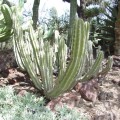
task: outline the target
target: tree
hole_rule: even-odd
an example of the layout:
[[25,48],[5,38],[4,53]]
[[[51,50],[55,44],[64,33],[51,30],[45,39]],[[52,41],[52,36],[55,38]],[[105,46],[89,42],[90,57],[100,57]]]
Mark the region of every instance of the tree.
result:
[[108,11],[105,13],[104,12],[104,17],[103,19],[99,18],[97,19],[102,22],[99,22],[99,26],[98,27],[96,39],[99,39],[99,43],[104,51],[106,55],[114,54],[114,46],[113,46],[115,42],[115,23],[117,16],[118,12],[117,8],[119,8],[115,5],[113,6],[108,6],[106,10]]
[[[67,2],[70,3],[70,19],[69,24],[68,37],[67,44],[69,48],[70,46],[72,41],[71,40],[71,28],[73,27],[76,16],[76,12],[78,16],[78,17],[83,19],[86,20],[89,18],[99,15],[100,13],[104,11],[106,5],[108,5],[108,2],[103,1],[103,3],[102,0],[89,0],[85,1],[83,0],[79,0],[80,4],[80,7],[77,3],[77,0],[62,0]],[[95,4],[99,4],[101,1],[101,4],[98,6],[100,7],[86,8],[89,6]],[[104,2],[104,5],[102,5],[103,4]]]
[[113,54],[118,55],[120,55],[120,1],[118,0],[118,12],[117,19],[115,23],[115,43],[114,47],[115,53]]
[[2,4],[6,4],[10,7],[14,5],[16,5],[8,0],[3,0]]
[[[77,11],[76,11],[79,18],[86,19],[89,17],[93,17],[98,15],[102,12],[103,12],[106,7],[110,2],[109,1],[101,0],[79,0],[79,3],[80,5],[77,4]],[[92,5],[97,5],[100,7],[94,7],[90,8],[88,7]],[[67,2],[71,4],[72,1],[68,0],[64,0],[62,1]]]
[[37,29],[37,25],[38,17],[39,13],[38,13],[40,2],[40,0],[34,0],[33,9],[33,14],[32,18],[33,22],[33,28],[36,29]]
[[99,26],[97,26],[95,25],[96,28],[98,28],[97,31],[96,39],[99,39],[100,40],[99,43],[106,54],[107,55],[113,54],[118,55],[120,55],[120,5],[119,0],[116,0],[112,2],[111,3],[107,8],[107,13],[104,13],[104,17],[105,15],[104,19],[99,18],[100,21],[102,21],[98,23],[100,23]]
[[[83,16],[83,8],[82,4],[80,4],[80,7],[77,3],[77,13],[80,18],[84,17]],[[67,0],[63,0],[64,2],[67,1],[65,2],[71,3],[73,1]],[[83,2],[83,0],[80,0],[80,3],[84,3]]]

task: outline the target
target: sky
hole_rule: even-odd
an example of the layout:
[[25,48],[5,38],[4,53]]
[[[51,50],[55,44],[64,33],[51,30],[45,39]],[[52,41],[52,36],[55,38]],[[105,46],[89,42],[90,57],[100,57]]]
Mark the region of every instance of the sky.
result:
[[[43,12],[47,9],[54,7],[56,8],[59,16],[60,16],[67,10],[69,10],[69,6],[70,7],[68,3],[64,2],[61,0],[40,0],[40,7],[39,8],[40,12]],[[32,11],[32,8],[34,0],[27,0],[27,4],[26,2],[24,7],[28,10],[26,11]],[[18,3],[19,0],[8,0],[14,3]]]

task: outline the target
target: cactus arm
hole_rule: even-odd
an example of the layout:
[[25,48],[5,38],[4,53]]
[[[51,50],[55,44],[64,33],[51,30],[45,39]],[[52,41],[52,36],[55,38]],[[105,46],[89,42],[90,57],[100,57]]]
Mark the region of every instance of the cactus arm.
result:
[[19,46],[18,42],[15,40],[17,40],[14,34],[13,39],[13,47],[14,53],[16,60],[17,63],[21,70],[25,70],[23,59],[24,58],[20,57],[20,50],[18,46]]
[[110,56],[109,55],[108,60],[106,67],[102,69],[99,73],[99,75],[106,75],[111,68],[112,68],[113,62],[113,58],[114,57]]
[[[19,39],[18,34],[19,36],[19,30],[17,29],[19,25],[17,21],[18,19],[19,18],[15,16],[17,16],[15,11],[14,9],[14,14],[12,18],[13,18],[13,29],[14,27],[13,31],[14,33],[12,39],[13,37],[12,43],[13,41],[13,47],[14,53],[16,60],[17,63],[20,69],[25,70],[25,65],[23,59],[23,57],[21,57],[20,47],[18,46],[20,46],[19,43]],[[17,10],[16,9],[16,11],[17,11]]]
[[30,76],[33,81],[33,82],[38,89],[41,89],[42,87],[41,81],[40,81],[35,73],[33,63],[32,65],[31,57],[29,55],[27,50],[23,48],[25,48],[25,44],[24,46],[22,39],[23,41],[23,34],[21,29],[19,27],[17,34],[18,32],[18,41],[16,42],[19,42],[19,47],[21,52],[20,53],[22,54],[20,54],[23,59],[24,62],[26,66],[26,68]]
[[[81,79],[83,77],[83,74],[85,74],[90,68],[88,68],[93,65],[94,60],[93,60],[92,44],[91,44],[91,41],[88,40],[88,43],[86,47],[86,53],[85,53],[82,61],[83,64],[81,66],[79,70],[79,72],[76,78],[76,82],[78,79]],[[88,34],[87,36],[89,36]],[[81,78],[79,78],[80,76]],[[86,32],[89,33],[89,32]],[[87,30],[88,31],[88,30]],[[88,38],[87,39],[88,39]]]
[[[32,46],[36,61],[37,64],[42,78],[43,85],[45,92],[45,93],[50,89],[51,89],[52,86],[53,88],[53,84],[52,71],[52,59],[50,57],[50,50],[51,52],[50,48],[50,44],[47,42],[39,47],[39,42],[38,44],[37,39],[35,35],[34,34],[33,28],[31,27],[30,26],[29,38],[30,36],[30,41]],[[41,49],[40,52],[39,54],[39,49]],[[42,42],[44,40],[41,40],[41,44]],[[40,54],[42,55],[39,55]]]
[[44,72],[45,76],[45,81],[46,79],[45,84],[47,85],[46,92],[47,94],[47,91],[51,90],[53,87],[53,72],[52,68],[53,64],[52,61],[53,57],[52,59],[53,54],[51,46],[49,42],[46,42],[44,47],[45,51],[45,57],[44,55],[45,59],[44,62],[45,62],[44,66],[45,66]]
[[60,76],[61,78],[66,70],[66,66],[67,54],[67,47],[64,40],[62,38],[59,42],[58,47],[58,57],[59,61],[58,59],[59,67],[59,73],[58,78],[60,81]]
[[113,58],[110,56],[108,59],[107,65],[105,66],[106,67],[100,70],[100,66],[102,62],[104,56],[102,51],[100,51],[97,58],[95,62],[91,68],[87,74],[86,72],[86,75],[81,79],[78,80],[81,82],[89,80],[93,77],[95,77],[101,75],[106,75],[111,68],[113,64]]
[[41,69],[43,81],[44,91],[45,89],[45,95],[47,92],[48,91],[52,88],[53,88],[53,81],[52,66],[52,51],[50,45],[50,43],[48,42],[46,42],[44,47],[45,51],[46,52],[42,55],[44,56],[40,56],[41,65]]
[[[39,57],[38,57],[39,45],[37,39],[33,30],[32,26],[30,26],[28,34],[29,33],[29,38],[33,49],[33,53],[36,59],[36,62],[39,67],[41,65],[39,64]],[[40,68],[40,67],[39,68]]]
[[99,71],[101,63],[104,57],[103,53],[104,52],[100,51],[97,58],[95,62],[90,69],[84,76],[80,81],[83,82],[81,81],[86,81],[90,79],[94,76],[96,76],[96,75]]
[[[43,50],[43,43],[42,42],[44,41],[41,40],[41,44],[40,48],[39,47],[38,44],[39,46],[39,44],[36,37],[33,29],[32,26],[30,26],[29,31],[29,36],[30,42],[32,46],[33,54],[35,58],[35,62],[37,63],[38,69],[42,78],[42,79],[43,86],[46,92],[47,86],[45,83],[47,82],[45,82],[46,78],[45,80],[44,68],[45,70],[44,63],[45,65],[44,60],[44,54],[45,54]],[[40,49],[40,51],[40,52],[39,54],[39,50]]]

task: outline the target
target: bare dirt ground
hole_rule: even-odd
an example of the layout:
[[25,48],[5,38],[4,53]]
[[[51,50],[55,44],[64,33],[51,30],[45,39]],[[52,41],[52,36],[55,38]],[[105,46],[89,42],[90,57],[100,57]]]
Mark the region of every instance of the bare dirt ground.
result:
[[[94,85],[94,81],[96,80],[92,80],[92,84],[90,81],[87,86],[84,84],[79,83],[74,89],[58,98],[53,100],[49,100],[46,104],[47,107],[50,107],[54,112],[54,107],[57,105],[62,106],[65,104],[70,108],[72,109],[73,107],[75,108],[82,113],[84,113],[89,119],[90,120],[120,120],[120,56],[113,56],[114,58],[114,63],[112,68],[109,72],[105,77],[101,78],[101,82],[97,83],[97,86],[96,83]],[[4,52],[0,52],[0,87],[10,85],[14,87],[17,94],[19,95],[23,95],[27,92],[32,92],[35,94],[43,95],[42,94],[42,93],[35,88],[33,84],[30,80],[29,76],[27,73],[20,70],[17,67],[12,51],[8,51]],[[87,92],[83,89],[87,87]]]

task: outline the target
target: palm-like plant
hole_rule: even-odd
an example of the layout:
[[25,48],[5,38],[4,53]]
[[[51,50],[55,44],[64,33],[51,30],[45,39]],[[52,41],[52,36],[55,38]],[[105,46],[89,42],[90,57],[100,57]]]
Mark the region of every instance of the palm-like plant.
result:
[[[98,19],[97,24],[98,23],[97,26],[95,26],[97,25],[93,26],[97,28],[95,32],[94,38],[99,40],[99,44],[100,44],[103,50],[109,54],[113,54],[114,53],[114,49],[115,35],[115,22],[117,18],[118,11],[117,7],[119,7],[115,5],[111,7],[109,6],[107,7],[107,11],[108,12],[104,13],[104,17],[106,18],[102,19],[98,18]],[[98,21],[100,21],[99,23]]]

